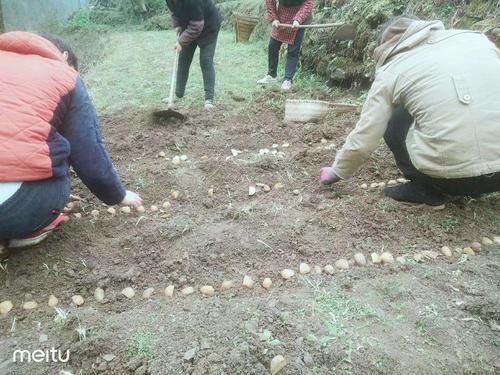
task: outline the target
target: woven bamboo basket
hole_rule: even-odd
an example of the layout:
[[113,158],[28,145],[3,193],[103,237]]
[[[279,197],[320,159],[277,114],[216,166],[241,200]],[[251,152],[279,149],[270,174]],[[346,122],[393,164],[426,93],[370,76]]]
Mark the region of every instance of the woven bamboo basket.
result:
[[236,41],[237,43],[242,42],[247,42],[249,39],[253,31],[259,20],[258,17],[242,15],[234,12],[235,22],[234,20],[235,25]]

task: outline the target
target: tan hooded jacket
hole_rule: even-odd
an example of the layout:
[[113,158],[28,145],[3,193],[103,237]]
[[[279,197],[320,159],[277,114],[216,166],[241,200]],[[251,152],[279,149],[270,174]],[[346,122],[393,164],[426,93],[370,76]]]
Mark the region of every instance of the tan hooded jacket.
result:
[[484,175],[500,171],[500,51],[481,33],[464,30],[446,30],[440,21],[427,22],[402,19],[392,26],[383,36],[383,44],[374,52],[378,68],[375,80],[370,90],[358,124],[348,137],[344,146],[338,153],[333,168],[335,173],[343,179],[350,178],[377,147],[385,132],[393,111],[398,106],[403,105],[415,119],[409,131],[406,142],[410,158],[417,169],[424,174],[438,178],[460,178]]

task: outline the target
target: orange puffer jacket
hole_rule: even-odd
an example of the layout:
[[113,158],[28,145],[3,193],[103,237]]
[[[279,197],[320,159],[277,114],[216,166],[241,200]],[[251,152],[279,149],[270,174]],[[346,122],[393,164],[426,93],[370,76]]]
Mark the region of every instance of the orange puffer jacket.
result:
[[58,128],[63,120],[57,114],[57,109],[63,98],[74,89],[78,78],[78,73],[68,65],[60,51],[49,41],[37,35],[24,32],[11,32],[0,35],[0,182],[19,182],[40,180],[66,175],[70,148],[69,142],[58,133]]

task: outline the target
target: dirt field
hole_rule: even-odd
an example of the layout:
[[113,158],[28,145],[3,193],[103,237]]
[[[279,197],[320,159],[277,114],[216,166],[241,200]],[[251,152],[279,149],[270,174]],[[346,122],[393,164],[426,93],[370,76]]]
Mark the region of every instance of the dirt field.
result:
[[[319,167],[329,164],[356,121],[356,114],[330,116],[316,124],[287,124],[282,121],[285,96],[275,90],[239,92],[221,84],[224,99],[209,115],[190,102],[187,123],[156,124],[150,119],[151,106],[117,105],[106,111],[97,96],[103,132],[109,151],[128,188],[139,190],[148,208],[143,215],[117,213],[114,217],[75,179],[74,193],[86,199],[81,206],[82,218],[73,220],[41,246],[12,254],[0,271],[0,301],[11,300],[16,307],[6,316],[0,316],[0,374],[56,374],[63,369],[73,374],[268,374],[272,357],[282,354],[288,363],[280,374],[500,374],[500,244],[490,245],[471,257],[454,251],[450,258],[440,253],[441,246],[462,249],[483,238],[500,236],[500,195],[454,202],[442,210],[398,204],[382,196],[381,188],[361,189],[362,183],[385,182],[400,177],[388,150],[382,145],[353,180],[339,184],[333,189],[321,187],[317,178]],[[12,363],[15,349],[32,350],[50,348],[70,351],[69,363]],[[371,263],[370,253],[388,251],[405,262],[383,265]],[[88,73],[94,95],[98,89],[96,74],[116,56],[112,53]],[[343,258],[349,260],[350,269],[327,274],[323,267]],[[362,252],[368,260],[366,267],[355,266],[353,254]],[[215,287],[215,297],[205,297],[198,291],[203,284]],[[423,251],[437,251],[438,258],[425,257],[418,263],[413,257]],[[60,314],[46,304],[51,293],[59,299]],[[31,312],[21,309],[23,301],[37,300],[39,307]],[[297,274],[286,282],[279,274],[284,268],[292,268]],[[245,274],[257,282],[252,290],[241,286]],[[105,289],[105,301],[97,302],[93,296],[96,287]],[[313,94],[299,90],[290,96],[327,96],[322,90]],[[129,300],[120,292],[130,285],[137,296]],[[300,262],[311,265],[311,274],[299,275]],[[77,293],[86,299],[80,308],[70,302]],[[271,277],[274,285],[269,291],[260,286],[265,277]],[[165,297],[164,288],[175,284],[174,298]],[[233,289],[221,290],[223,280],[234,280]],[[156,288],[150,299],[141,298],[144,289]],[[196,292],[184,297],[179,291],[188,285]],[[171,159],[184,154],[188,159],[175,166]],[[228,36],[220,48],[234,48]],[[256,195],[249,196],[249,186],[257,186]],[[265,184],[272,188],[268,193],[256,184]],[[133,36],[135,45],[140,49],[140,36]],[[159,212],[151,212],[149,205],[160,206]],[[96,219],[89,213],[96,209],[101,212]],[[223,72],[226,66],[219,59],[218,69]],[[265,60],[263,48],[256,58]],[[324,270],[316,275],[315,265]],[[170,208],[161,207],[168,200]]]

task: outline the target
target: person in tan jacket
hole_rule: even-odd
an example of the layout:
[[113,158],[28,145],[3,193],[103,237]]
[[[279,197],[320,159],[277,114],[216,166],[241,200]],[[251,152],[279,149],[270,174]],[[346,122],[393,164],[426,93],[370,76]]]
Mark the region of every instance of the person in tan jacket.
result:
[[442,22],[418,20],[406,17],[397,17],[387,26],[374,53],[377,64],[376,76],[365,103],[358,123],[337,155],[333,167],[321,168],[321,183],[329,185],[351,177],[377,147],[383,137],[394,156],[398,167],[410,183],[384,189],[386,195],[400,201],[441,205],[454,196],[479,196],[483,194],[500,191],[500,50],[481,33],[468,30],[446,30]]

